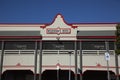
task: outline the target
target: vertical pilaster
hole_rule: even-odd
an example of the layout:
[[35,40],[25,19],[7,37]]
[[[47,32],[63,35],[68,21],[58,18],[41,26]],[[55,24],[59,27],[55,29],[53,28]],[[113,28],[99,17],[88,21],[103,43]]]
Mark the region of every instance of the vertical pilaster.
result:
[[37,80],[37,41],[35,41],[35,47],[34,60],[34,80]]
[[83,62],[82,55],[82,41],[79,42],[80,44],[79,43],[80,47],[80,80],[82,80],[82,73],[83,69],[82,66]]
[[77,73],[78,69],[77,62],[77,41],[75,41],[75,80],[77,80]]
[[2,41],[1,49],[1,53],[0,58],[1,56],[0,65],[0,80],[1,80],[3,67],[4,55],[4,41]]
[[40,44],[38,45],[40,45],[40,49],[39,58],[39,80],[42,80],[42,40],[40,40]]

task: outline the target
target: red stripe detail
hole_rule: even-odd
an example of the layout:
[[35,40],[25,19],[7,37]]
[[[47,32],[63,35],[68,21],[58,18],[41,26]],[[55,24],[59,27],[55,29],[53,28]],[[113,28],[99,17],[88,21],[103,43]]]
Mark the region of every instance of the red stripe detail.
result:
[[[34,67],[34,65],[22,65],[18,66],[14,65],[6,65],[2,67],[6,68],[10,68],[14,67],[18,68],[23,67]],[[83,68],[107,68],[107,66],[83,66]],[[57,66],[55,65],[44,65],[41,67],[48,68],[57,68]],[[60,68],[70,68],[70,66],[66,65],[60,65]],[[109,66],[109,68],[117,68],[114,66]],[[71,68],[75,68],[75,66],[71,66]],[[120,66],[118,67],[119,69],[120,67]]]
[[[61,38],[80,38],[87,39],[91,38],[89,39],[93,38],[96,39],[101,39],[99,38],[104,39],[115,39],[117,37],[115,36],[59,36]],[[0,38],[20,38],[18,39],[22,38],[20,39],[25,38],[30,38],[39,39],[43,37],[44,38],[54,38],[59,37],[57,36],[0,36]]]
[[[107,66],[83,66],[83,68],[107,68]],[[114,66],[109,66],[109,68],[117,68]],[[120,67],[119,66],[119,68],[120,68]]]
[[84,38],[89,39],[89,38],[92,39],[90,38],[97,39],[115,39],[117,37],[115,36],[77,36],[77,38],[81,38],[86,39]]
[[7,68],[23,68],[21,67],[26,68],[24,67],[29,68],[33,68],[35,66],[29,65],[23,65],[19,66],[13,65],[7,65],[2,67]]
[[34,39],[39,39],[43,37],[41,36],[0,36],[0,38],[9,39],[7,38],[19,39],[24,39],[22,38],[27,39],[33,38]]

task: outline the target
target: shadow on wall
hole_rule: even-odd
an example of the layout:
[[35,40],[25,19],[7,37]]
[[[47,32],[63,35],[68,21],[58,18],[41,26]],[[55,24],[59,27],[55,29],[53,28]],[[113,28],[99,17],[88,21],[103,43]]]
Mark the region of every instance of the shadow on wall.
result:
[[[42,74],[42,80],[69,80],[69,70],[45,70]],[[72,71],[70,71],[71,77],[70,76],[71,80],[74,80],[74,72]]]
[[[88,70],[84,72],[83,75],[83,80],[108,80],[107,77],[107,71],[95,70]],[[112,80],[116,80],[116,77],[114,72],[110,71],[109,70],[110,74],[110,79]]]
[[9,70],[5,71],[2,75],[2,80],[33,80],[33,72],[29,70]]
[[[75,75],[73,71],[66,70],[62,70],[60,69],[58,70],[45,70],[42,74],[42,80],[69,80],[69,71],[70,73],[70,80],[75,80]],[[9,70],[5,71],[2,75],[2,80],[34,80],[34,75],[32,71],[28,70]],[[107,71],[95,70],[88,70],[84,72],[83,75],[83,80],[107,80]],[[116,80],[115,73],[111,71],[110,72],[110,79],[112,80]],[[77,77],[78,75],[78,80],[80,80],[80,76],[78,73]],[[37,73],[37,80],[39,79],[39,75]],[[120,79],[120,76],[119,77]]]

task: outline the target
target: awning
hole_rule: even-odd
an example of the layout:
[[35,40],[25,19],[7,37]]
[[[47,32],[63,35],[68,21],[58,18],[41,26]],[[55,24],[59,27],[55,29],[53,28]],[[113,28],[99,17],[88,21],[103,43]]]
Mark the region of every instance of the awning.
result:
[[40,32],[41,31],[0,31],[0,39],[38,39],[42,38]]
[[97,40],[95,41],[101,40],[99,41],[103,40],[101,41],[109,40],[109,41],[113,40],[111,41],[115,40],[115,31],[78,31],[77,34],[77,38],[83,40]]

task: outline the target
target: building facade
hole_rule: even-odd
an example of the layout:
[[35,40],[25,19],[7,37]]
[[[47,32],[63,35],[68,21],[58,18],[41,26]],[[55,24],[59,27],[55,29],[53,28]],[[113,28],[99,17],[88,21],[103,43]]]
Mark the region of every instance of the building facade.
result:
[[[1,58],[0,56],[1,74],[1,80],[32,80],[37,80],[40,75],[43,78],[39,77],[43,80],[51,79],[56,80],[54,79],[60,80],[69,79],[69,75],[71,75],[70,79],[74,80],[77,74],[77,80],[82,73],[82,75],[84,80],[88,80],[85,78],[91,76],[95,77],[95,73],[97,77],[102,74],[103,74],[101,80],[108,77],[106,77],[107,73],[107,69],[109,68],[110,78],[114,80],[114,75],[116,75],[115,53],[115,39],[116,23],[74,23],[70,24],[66,22],[61,14],[57,14],[52,23],[48,24],[0,24],[0,45],[1,51],[0,49]],[[107,63],[105,55],[107,51],[110,55],[109,66],[107,66]],[[118,60],[120,61],[120,56],[118,56]],[[94,76],[90,74],[93,72]],[[119,67],[119,73],[120,71],[120,64]],[[89,79],[90,80],[93,78]]]

